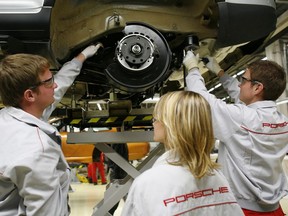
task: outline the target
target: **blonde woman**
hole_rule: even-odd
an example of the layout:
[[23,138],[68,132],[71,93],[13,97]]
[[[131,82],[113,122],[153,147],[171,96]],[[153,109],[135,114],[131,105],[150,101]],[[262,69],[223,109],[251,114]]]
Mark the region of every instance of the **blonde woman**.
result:
[[154,140],[164,144],[166,151],[155,163],[152,168],[143,173],[135,179],[129,191],[127,199],[122,212],[122,216],[144,215],[154,216],[165,215],[205,215],[232,216],[244,215],[240,207],[237,203],[234,197],[226,179],[218,169],[218,164],[214,162],[209,157],[214,145],[214,137],[213,133],[210,106],[202,96],[197,93],[191,92],[179,91],[165,94],[161,97],[154,110]]

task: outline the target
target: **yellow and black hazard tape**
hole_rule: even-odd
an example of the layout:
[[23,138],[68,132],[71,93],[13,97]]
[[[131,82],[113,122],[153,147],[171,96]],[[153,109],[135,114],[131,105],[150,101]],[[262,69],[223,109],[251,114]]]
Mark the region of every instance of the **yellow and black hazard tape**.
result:
[[75,119],[73,119],[70,121],[70,125],[79,125],[84,124],[99,125],[97,124],[103,125],[107,125],[111,124],[112,125],[115,123],[119,124],[133,122],[142,122],[151,123],[151,121],[153,117],[152,115],[147,115],[143,116],[135,115],[136,116],[117,117],[95,117],[85,120],[79,118]]

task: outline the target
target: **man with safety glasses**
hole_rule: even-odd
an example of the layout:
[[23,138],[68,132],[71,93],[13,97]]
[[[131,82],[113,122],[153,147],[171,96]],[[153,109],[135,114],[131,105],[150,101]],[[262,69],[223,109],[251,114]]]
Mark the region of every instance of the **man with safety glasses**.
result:
[[0,142],[0,215],[50,215],[65,216],[70,214],[68,203],[68,193],[70,181],[70,169],[61,150],[61,138],[56,128],[42,120],[47,120],[56,106],[76,77],[80,72],[83,62],[88,58],[94,55],[102,45],[98,44],[89,46],[71,61],[67,62],[54,77],[52,73],[49,69],[50,66],[48,60],[38,55],[24,54],[16,54],[7,56],[0,62],[0,94],[5,108],[0,110],[0,132],[1,130]]
[[189,72],[186,78],[187,90],[197,92],[206,98],[211,106],[213,119],[213,127],[216,138],[220,140],[218,160],[236,198],[246,216],[251,215],[280,216],[284,215],[279,202],[282,198],[288,194],[287,180],[282,168],[282,162],[286,153],[288,152],[288,118],[277,111],[275,102],[280,96],[286,88],[286,74],[283,68],[274,62],[266,60],[261,60],[249,64],[245,72],[241,78],[240,82],[235,78],[231,77],[222,70],[214,58],[209,57],[206,67],[220,77],[220,81],[227,92],[235,101],[240,100],[240,103],[230,104],[226,103],[207,92],[204,80],[199,72],[198,65],[198,58],[192,51],[188,51],[183,61],[184,65]]

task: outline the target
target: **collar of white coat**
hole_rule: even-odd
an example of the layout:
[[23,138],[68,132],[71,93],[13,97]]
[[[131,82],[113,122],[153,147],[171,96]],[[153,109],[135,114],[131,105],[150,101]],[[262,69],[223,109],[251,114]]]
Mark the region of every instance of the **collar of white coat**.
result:
[[3,111],[7,110],[6,111],[7,113],[14,118],[22,122],[24,122],[30,125],[35,126],[39,128],[47,134],[55,134],[60,136],[59,132],[58,131],[55,127],[44,121],[26,112],[19,108],[11,107],[5,107]]
[[176,153],[175,155],[175,151],[171,150],[167,150],[169,151],[164,152],[156,161],[153,166],[153,167],[156,166],[161,165],[168,164],[168,162],[173,162],[178,161],[179,157],[178,157]]
[[258,101],[248,105],[247,107],[254,108],[254,109],[261,108],[276,108],[276,106],[277,106],[275,101],[267,100],[263,100],[265,101]]

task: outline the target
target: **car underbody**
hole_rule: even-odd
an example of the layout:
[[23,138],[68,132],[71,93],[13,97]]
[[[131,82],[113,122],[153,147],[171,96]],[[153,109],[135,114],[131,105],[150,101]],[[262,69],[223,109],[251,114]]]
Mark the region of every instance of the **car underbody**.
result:
[[[131,114],[132,110],[152,108],[154,103],[144,102],[151,98],[155,98],[169,91],[183,90],[185,86],[184,76],[187,72],[183,69],[182,60],[187,50],[192,50],[200,55],[201,59],[208,55],[216,57],[222,68],[232,75],[245,67],[247,63],[264,57],[265,47],[285,34],[288,28],[286,22],[280,22],[277,18],[287,11],[287,4],[276,4],[276,8],[264,1],[261,6],[258,1],[235,1],[195,0],[160,0],[138,1],[124,0],[120,1],[112,0],[88,0],[82,1],[50,0],[44,1],[38,13],[29,13],[18,11],[9,12],[9,6],[6,2],[6,12],[0,11],[0,57],[10,54],[23,52],[44,55],[51,63],[51,70],[57,72],[65,62],[70,60],[84,49],[88,45],[100,42],[105,46],[98,54],[86,60],[80,74],[66,94],[54,114],[59,117],[73,109],[74,116],[83,117],[83,109],[86,116],[94,117],[101,116],[111,117]],[[208,89],[216,85],[218,81],[217,77],[201,63],[200,70],[204,78]],[[228,95],[220,88],[212,92],[221,99]],[[145,116],[147,112],[140,112]]]

